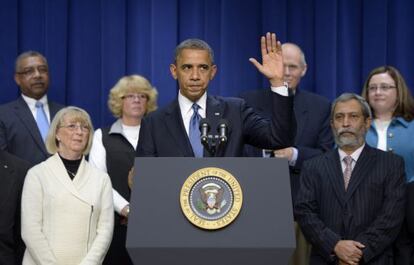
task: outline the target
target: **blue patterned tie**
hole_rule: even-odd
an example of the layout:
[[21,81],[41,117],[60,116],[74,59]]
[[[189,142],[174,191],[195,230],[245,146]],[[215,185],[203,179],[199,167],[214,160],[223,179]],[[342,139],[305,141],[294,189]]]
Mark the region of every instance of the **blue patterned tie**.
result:
[[43,107],[43,103],[39,101],[37,101],[35,105],[36,107],[36,122],[42,137],[43,141],[45,141],[49,128],[49,123],[45,112]]
[[195,157],[203,157],[203,147],[201,143],[200,136],[199,124],[201,119],[201,117],[198,112],[198,111],[200,107],[198,104],[194,103],[192,106],[193,112],[193,114],[190,121],[189,132],[189,137]]

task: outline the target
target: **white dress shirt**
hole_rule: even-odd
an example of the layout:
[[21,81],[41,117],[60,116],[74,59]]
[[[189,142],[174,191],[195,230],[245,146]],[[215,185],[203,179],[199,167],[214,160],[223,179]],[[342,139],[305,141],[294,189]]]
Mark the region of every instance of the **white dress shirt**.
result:
[[378,136],[378,138],[377,149],[384,150],[382,151],[387,151],[387,131],[389,126],[391,122],[391,120],[387,121],[381,121],[377,119],[374,119],[375,128],[377,132]]
[[[89,156],[89,163],[101,170],[107,173],[106,160],[106,150],[103,145],[102,138],[102,129],[97,129],[94,134],[92,147]],[[122,134],[134,148],[136,150],[139,138],[140,125],[138,126],[127,126],[123,124],[119,120],[116,122],[121,124]],[[130,203],[113,188],[113,198],[114,210],[119,214],[121,214],[122,209]]]
[[22,97],[29,107],[30,110],[36,122],[37,113],[37,109],[35,105],[37,101],[41,101],[39,102],[43,103],[43,108],[46,114],[48,120],[50,125],[51,120],[50,119],[50,111],[49,111],[47,95],[44,95],[41,99],[37,100],[33,98],[31,98],[22,94]]
[[[350,155],[352,158],[353,159],[351,165],[351,169],[353,170],[356,163],[361,154],[362,151],[365,145],[364,143],[362,146],[357,149]],[[338,147],[339,157],[341,162],[342,172],[344,172],[346,167],[346,164],[344,160],[345,157],[349,155],[343,151],[339,148]]]
[[[193,112],[192,105],[196,103],[198,104],[200,108],[199,108],[198,112],[202,119],[206,117],[206,110],[207,92],[206,92],[201,96],[197,102],[194,102],[193,102],[181,94],[181,91],[179,91],[178,96],[178,103],[180,108],[181,114],[187,135],[189,134],[189,125]],[[288,88],[285,86],[281,86],[279,87],[271,87],[271,90],[276,93],[277,93],[282,96],[288,96]]]

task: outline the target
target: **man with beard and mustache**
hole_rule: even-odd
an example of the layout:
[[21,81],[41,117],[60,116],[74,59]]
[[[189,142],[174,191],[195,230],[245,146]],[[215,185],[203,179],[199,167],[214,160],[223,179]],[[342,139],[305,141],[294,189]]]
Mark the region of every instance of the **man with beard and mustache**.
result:
[[371,113],[369,105],[363,98],[355,94],[345,93],[334,101],[331,112],[331,126],[338,148],[306,161],[302,167],[300,188],[294,209],[295,215],[307,239],[312,245],[312,250],[310,264],[393,264],[393,253],[392,244],[399,232],[404,217],[405,191],[405,177],[404,162],[402,158],[392,153],[379,150],[365,144],[365,136],[371,123]]
[[21,91],[21,96],[16,100],[0,106],[0,148],[29,162],[33,165],[37,164],[45,160],[49,156],[44,143],[50,122],[53,118],[56,112],[64,106],[50,101],[49,101],[46,94],[49,86],[49,71],[46,58],[38,52],[32,51],[27,51],[18,56],[15,63],[15,73],[14,78]]

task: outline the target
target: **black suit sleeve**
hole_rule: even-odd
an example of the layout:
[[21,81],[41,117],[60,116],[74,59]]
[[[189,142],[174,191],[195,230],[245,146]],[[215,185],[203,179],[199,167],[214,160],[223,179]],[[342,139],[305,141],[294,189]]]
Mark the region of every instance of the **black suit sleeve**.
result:
[[[319,128],[317,139],[317,141],[313,146],[307,145],[309,146],[299,145],[295,146],[298,151],[298,157],[296,163],[294,167],[300,169],[304,161],[311,158],[321,154],[327,151],[333,149],[334,143],[332,132],[330,125],[330,105],[327,104],[323,111],[319,112],[325,116],[320,120],[324,121],[316,126]],[[306,135],[302,136],[306,138]]]
[[30,166],[31,165],[27,162],[3,151],[0,151],[0,165],[1,169],[0,180],[0,206],[1,204],[0,213],[0,240],[0,264],[9,265],[22,264],[22,261],[24,249],[24,244],[21,238],[20,227],[20,208],[21,194],[25,176]]
[[8,147],[7,142],[7,133],[6,127],[4,123],[0,117],[0,149],[3,150],[7,151]]
[[272,108],[271,123],[254,112],[253,108],[244,103],[241,106],[241,112],[243,124],[243,132],[245,143],[264,149],[276,149],[285,148],[293,145],[296,129],[296,124],[293,112],[293,97],[289,96],[289,97],[282,96],[276,93],[272,93]]
[[389,167],[389,171],[386,178],[386,181],[383,186],[384,189],[383,198],[377,198],[383,201],[383,207],[372,222],[365,231],[358,235],[355,240],[365,245],[363,252],[363,258],[365,262],[369,262],[373,258],[380,254],[394,242],[398,235],[404,218],[405,200],[405,176],[404,161],[399,157],[394,157],[393,161]]
[[333,252],[334,254],[334,248],[336,244],[341,238],[339,235],[326,226],[324,222],[319,218],[320,208],[319,210],[318,193],[320,186],[319,181],[327,181],[323,176],[319,176],[317,169],[320,165],[320,163],[312,163],[305,162],[302,169],[300,178],[301,178],[299,193],[294,208],[295,217],[298,221],[303,232],[307,239],[326,260],[330,262],[334,260]]
[[408,232],[412,235],[414,235],[414,182],[411,182],[407,184],[407,197],[406,216]]
[[139,136],[139,141],[136,152],[136,156],[139,157],[157,157],[158,155],[156,151],[155,143],[152,136],[152,124],[149,116],[148,116],[141,120],[141,126]]

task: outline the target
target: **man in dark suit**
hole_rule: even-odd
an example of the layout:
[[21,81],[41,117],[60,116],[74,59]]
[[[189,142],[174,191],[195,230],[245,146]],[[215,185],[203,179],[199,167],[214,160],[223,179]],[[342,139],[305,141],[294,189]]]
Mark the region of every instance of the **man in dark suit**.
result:
[[[295,141],[293,146],[282,149],[275,150],[273,155],[282,158],[288,159],[290,167],[292,195],[293,199],[295,197],[299,188],[299,177],[300,171],[303,161],[332,149],[333,145],[333,139],[329,124],[330,106],[329,100],[323,97],[313,93],[298,89],[302,77],[306,74],[307,66],[304,54],[298,46],[292,43],[284,43],[282,47],[284,70],[284,79],[288,84],[290,89],[294,95],[294,107],[297,126]],[[245,92],[241,94],[241,98],[245,99],[246,103],[254,108],[262,117],[269,118],[271,111],[270,91],[267,89],[258,89]],[[259,157],[270,155],[267,151],[247,145],[245,151],[246,156]]]
[[402,158],[396,155],[372,148],[365,144],[365,136],[371,122],[371,113],[369,105],[362,97],[354,94],[346,93],[337,98],[333,104],[331,115],[331,125],[338,148],[304,162],[302,169],[300,188],[294,209],[295,215],[306,237],[312,244],[311,264],[393,264],[393,251],[392,244],[399,233],[404,216],[405,196],[405,182],[404,163]]
[[24,248],[24,244],[20,235],[20,205],[22,188],[25,176],[31,164],[12,155],[0,149],[0,264],[5,265],[14,265],[21,264]]
[[[44,140],[46,136],[50,122],[58,110],[64,106],[59,104],[49,101],[46,94],[49,86],[49,74],[47,60],[42,54],[33,51],[29,51],[23,53],[17,57],[15,65],[15,80],[21,91],[21,96],[16,100],[0,106],[0,148],[29,162],[33,165],[41,162],[46,159],[49,155],[45,147]],[[44,122],[39,125],[40,120]]]
[[[277,148],[286,147],[292,145],[293,129],[292,119],[293,103],[292,98],[287,96],[288,92],[283,80],[283,65],[281,47],[274,34],[268,33],[261,38],[262,64],[251,58],[250,61],[269,79],[273,91],[271,95],[273,106],[272,110],[271,123],[260,117],[240,99],[217,97],[207,95],[208,82],[213,79],[218,68],[214,63],[214,57],[213,52],[209,45],[202,40],[192,39],[187,40],[178,45],[175,51],[175,62],[170,65],[171,74],[178,81],[179,87],[178,98],[165,108],[152,113],[145,117],[141,124],[140,135],[137,150],[137,156],[154,156],[163,157],[192,156],[199,157],[212,155],[204,149],[196,146],[200,145],[200,134],[197,128],[193,131],[192,121],[197,117],[202,118],[207,117],[211,128],[215,131],[221,120],[226,119],[228,128],[226,145],[216,151],[215,156],[225,156],[229,157],[242,156],[244,142],[263,148]],[[195,130],[199,133],[193,138]],[[191,139],[196,139],[192,143]]]
[[[245,155],[251,157],[266,157],[275,155],[280,158],[284,158],[289,161],[290,177],[292,200],[293,202],[299,189],[299,181],[300,171],[303,161],[332,149],[333,145],[333,139],[331,130],[329,124],[330,106],[330,102],[325,98],[316,94],[299,89],[299,85],[302,78],[306,74],[307,66],[305,56],[300,47],[292,43],[283,43],[282,48],[284,71],[284,79],[288,84],[290,89],[294,95],[294,107],[297,126],[295,141],[293,146],[277,150],[264,150],[248,145],[245,146]],[[240,95],[241,98],[245,99],[247,104],[253,107],[262,117],[269,118],[271,111],[270,91],[267,89],[257,89],[245,92]],[[290,264],[299,265],[305,265],[309,264],[310,247],[304,238],[299,228],[296,225],[295,229],[297,248],[291,258]]]

